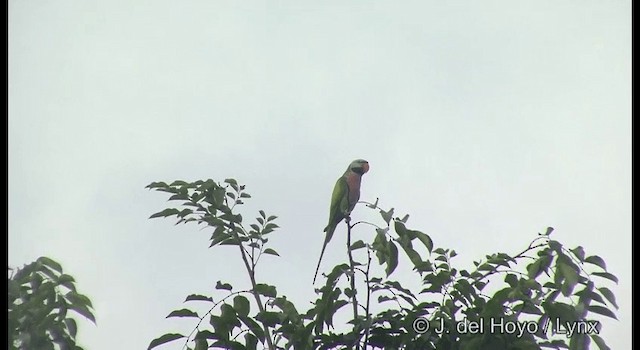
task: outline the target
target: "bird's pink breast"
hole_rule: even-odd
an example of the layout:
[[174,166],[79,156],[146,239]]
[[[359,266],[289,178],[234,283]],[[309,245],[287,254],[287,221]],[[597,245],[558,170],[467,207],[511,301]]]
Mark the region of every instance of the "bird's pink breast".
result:
[[348,197],[349,201],[349,210],[352,211],[359,199],[360,195],[361,175],[353,172],[346,175],[346,180],[348,185],[349,191]]

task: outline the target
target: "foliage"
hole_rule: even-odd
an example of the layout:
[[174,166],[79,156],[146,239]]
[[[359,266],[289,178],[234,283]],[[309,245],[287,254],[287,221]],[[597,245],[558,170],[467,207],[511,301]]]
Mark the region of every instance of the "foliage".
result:
[[[182,202],[180,208],[168,208],[154,214],[150,218],[177,216],[179,223],[195,222],[213,228],[210,247],[221,245],[236,246],[250,280],[250,289],[238,290],[229,284],[218,280],[216,297],[193,294],[186,297],[185,303],[207,303],[208,311],[201,314],[186,308],[173,311],[167,317],[193,318],[196,323],[191,335],[169,333],[152,340],[148,349],[173,341],[184,340],[183,348],[199,350],[210,348],[246,349],[360,349],[371,348],[394,349],[587,349],[592,341],[601,349],[609,349],[601,337],[598,316],[616,317],[611,310],[618,307],[613,293],[602,282],[617,282],[616,277],[607,271],[604,260],[595,255],[587,256],[583,247],[568,249],[551,237],[552,227],[536,236],[524,251],[517,254],[496,253],[487,255],[470,269],[457,269],[452,262],[457,254],[454,250],[435,247],[430,235],[407,227],[408,216],[394,217],[394,209],[382,210],[376,203],[364,203],[381,215],[380,223],[347,221],[348,261],[334,267],[326,276],[325,284],[316,291],[318,298],[309,310],[302,312],[273,286],[256,281],[255,267],[263,254],[280,255],[268,246],[268,236],[278,227],[275,223],[276,216],[268,216],[261,209],[254,223],[246,223],[234,209],[250,196],[233,178],[220,183],[210,180],[192,182],[153,182],[147,188],[170,193],[169,200]],[[403,254],[411,265],[422,289],[413,291],[392,278]],[[359,225],[372,226],[373,240],[351,242],[351,229]],[[334,318],[339,314],[351,318],[346,324],[334,326]]]
[[8,349],[83,349],[76,344],[77,326],[75,319],[67,316],[70,309],[95,323],[90,299],[77,291],[74,278],[68,274],[64,274],[61,265],[52,259],[45,257],[41,257],[19,269],[8,269],[11,271],[8,282]]

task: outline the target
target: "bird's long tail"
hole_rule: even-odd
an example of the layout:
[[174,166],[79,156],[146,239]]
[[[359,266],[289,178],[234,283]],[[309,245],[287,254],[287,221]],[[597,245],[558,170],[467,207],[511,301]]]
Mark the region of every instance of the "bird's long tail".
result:
[[327,227],[326,230],[326,234],[325,238],[316,269],[313,280],[313,284],[316,284],[315,283],[321,262],[322,259],[327,245],[331,238],[335,229],[335,227]]

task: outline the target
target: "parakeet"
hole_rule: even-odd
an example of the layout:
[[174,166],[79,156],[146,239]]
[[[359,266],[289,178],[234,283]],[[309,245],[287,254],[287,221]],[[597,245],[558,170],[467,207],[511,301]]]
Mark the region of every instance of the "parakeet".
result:
[[362,175],[369,171],[369,164],[366,160],[358,159],[351,162],[344,174],[338,179],[334,187],[331,199],[329,221],[324,230],[326,234],[318,263],[313,280],[314,285],[326,246],[331,239],[338,224],[349,215],[354,208],[360,197],[360,188]]

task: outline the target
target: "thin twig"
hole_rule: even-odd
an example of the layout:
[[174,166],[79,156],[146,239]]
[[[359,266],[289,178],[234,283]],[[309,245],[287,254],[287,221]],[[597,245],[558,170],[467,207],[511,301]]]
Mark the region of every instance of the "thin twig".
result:
[[[245,267],[249,275],[252,286],[252,291],[260,312],[264,314],[265,310],[259,294],[255,290],[257,284],[255,278],[255,269],[253,269],[248,260],[246,255],[245,250],[241,242],[238,234],[234,228],[233,233],[238,242],[238,245],[240,249],[242,259],[245,265]],[[265,334],[265,339],[270,350],[275,350],[275,348],[271,338],[269,327],[263,322],[261,322],[264,328]]]
[[370,332],[370,323],[369,325],[370,317],[369,311],[370,307],[371,291],[370,284],[369,275],[372,257],[371,259],[371,253],[369,248],[367,248],[367,255],[368,259],[367,263],[367,267],[365,275],[367,292],[366,301],[366,307],[365,311],[366,319],[365,327],[366,325],[365,333],[365,337],[363,346],[363,350],[367,348],[368,340]]
[[248,290],[243,290],[241,291],[233,292],[228,295],[217,302],[201,317],[200,316],[199,321],[196,326],[187,337],[187,339],[184,344],[182,348],[188,347],[188,343],[191,336],[198,328],[204,319],[206,317],[211,314],[212,311],[219,305],[226,300],[232,296],[238,295],[242,293],[250,293],[250,291]]
[[[540,238],[540,237],[534,240],[527,248],[518,254],[508,260],[515,262],[517,260],[516,259],[524,257],[526,253],[537,248],[543,247],[544,246],[548,244],[546,242],[541,244],[535,245],[534,247],[533,242],[534,242]],[[474,280],[473,284],[479,282],[484,279],[488,276],[498,272],[497,270],[500,265],[496,265],[494,268],[488,271],[484,274],[478,278]]]
[[[351,231],[352,225],[349,224],[350,218],[347,216],[345,220],[347,224],[347,249],[351,271],[350,282],[351,289],[352,295],[353,313],[354,321],[358,318],[358,304],[356,295],[355,282],[355,265],[351,249]],[[359,344],[356,340],[356,349],[360,348]],[[358,324],[354,322],[354,329]]]
[[376,227],[378,229],[382,229],[381,227],[373,223],[366,221],[359,221],[350,226],[353,227],[354,227],[359,224],[367,224],[371,226]]

